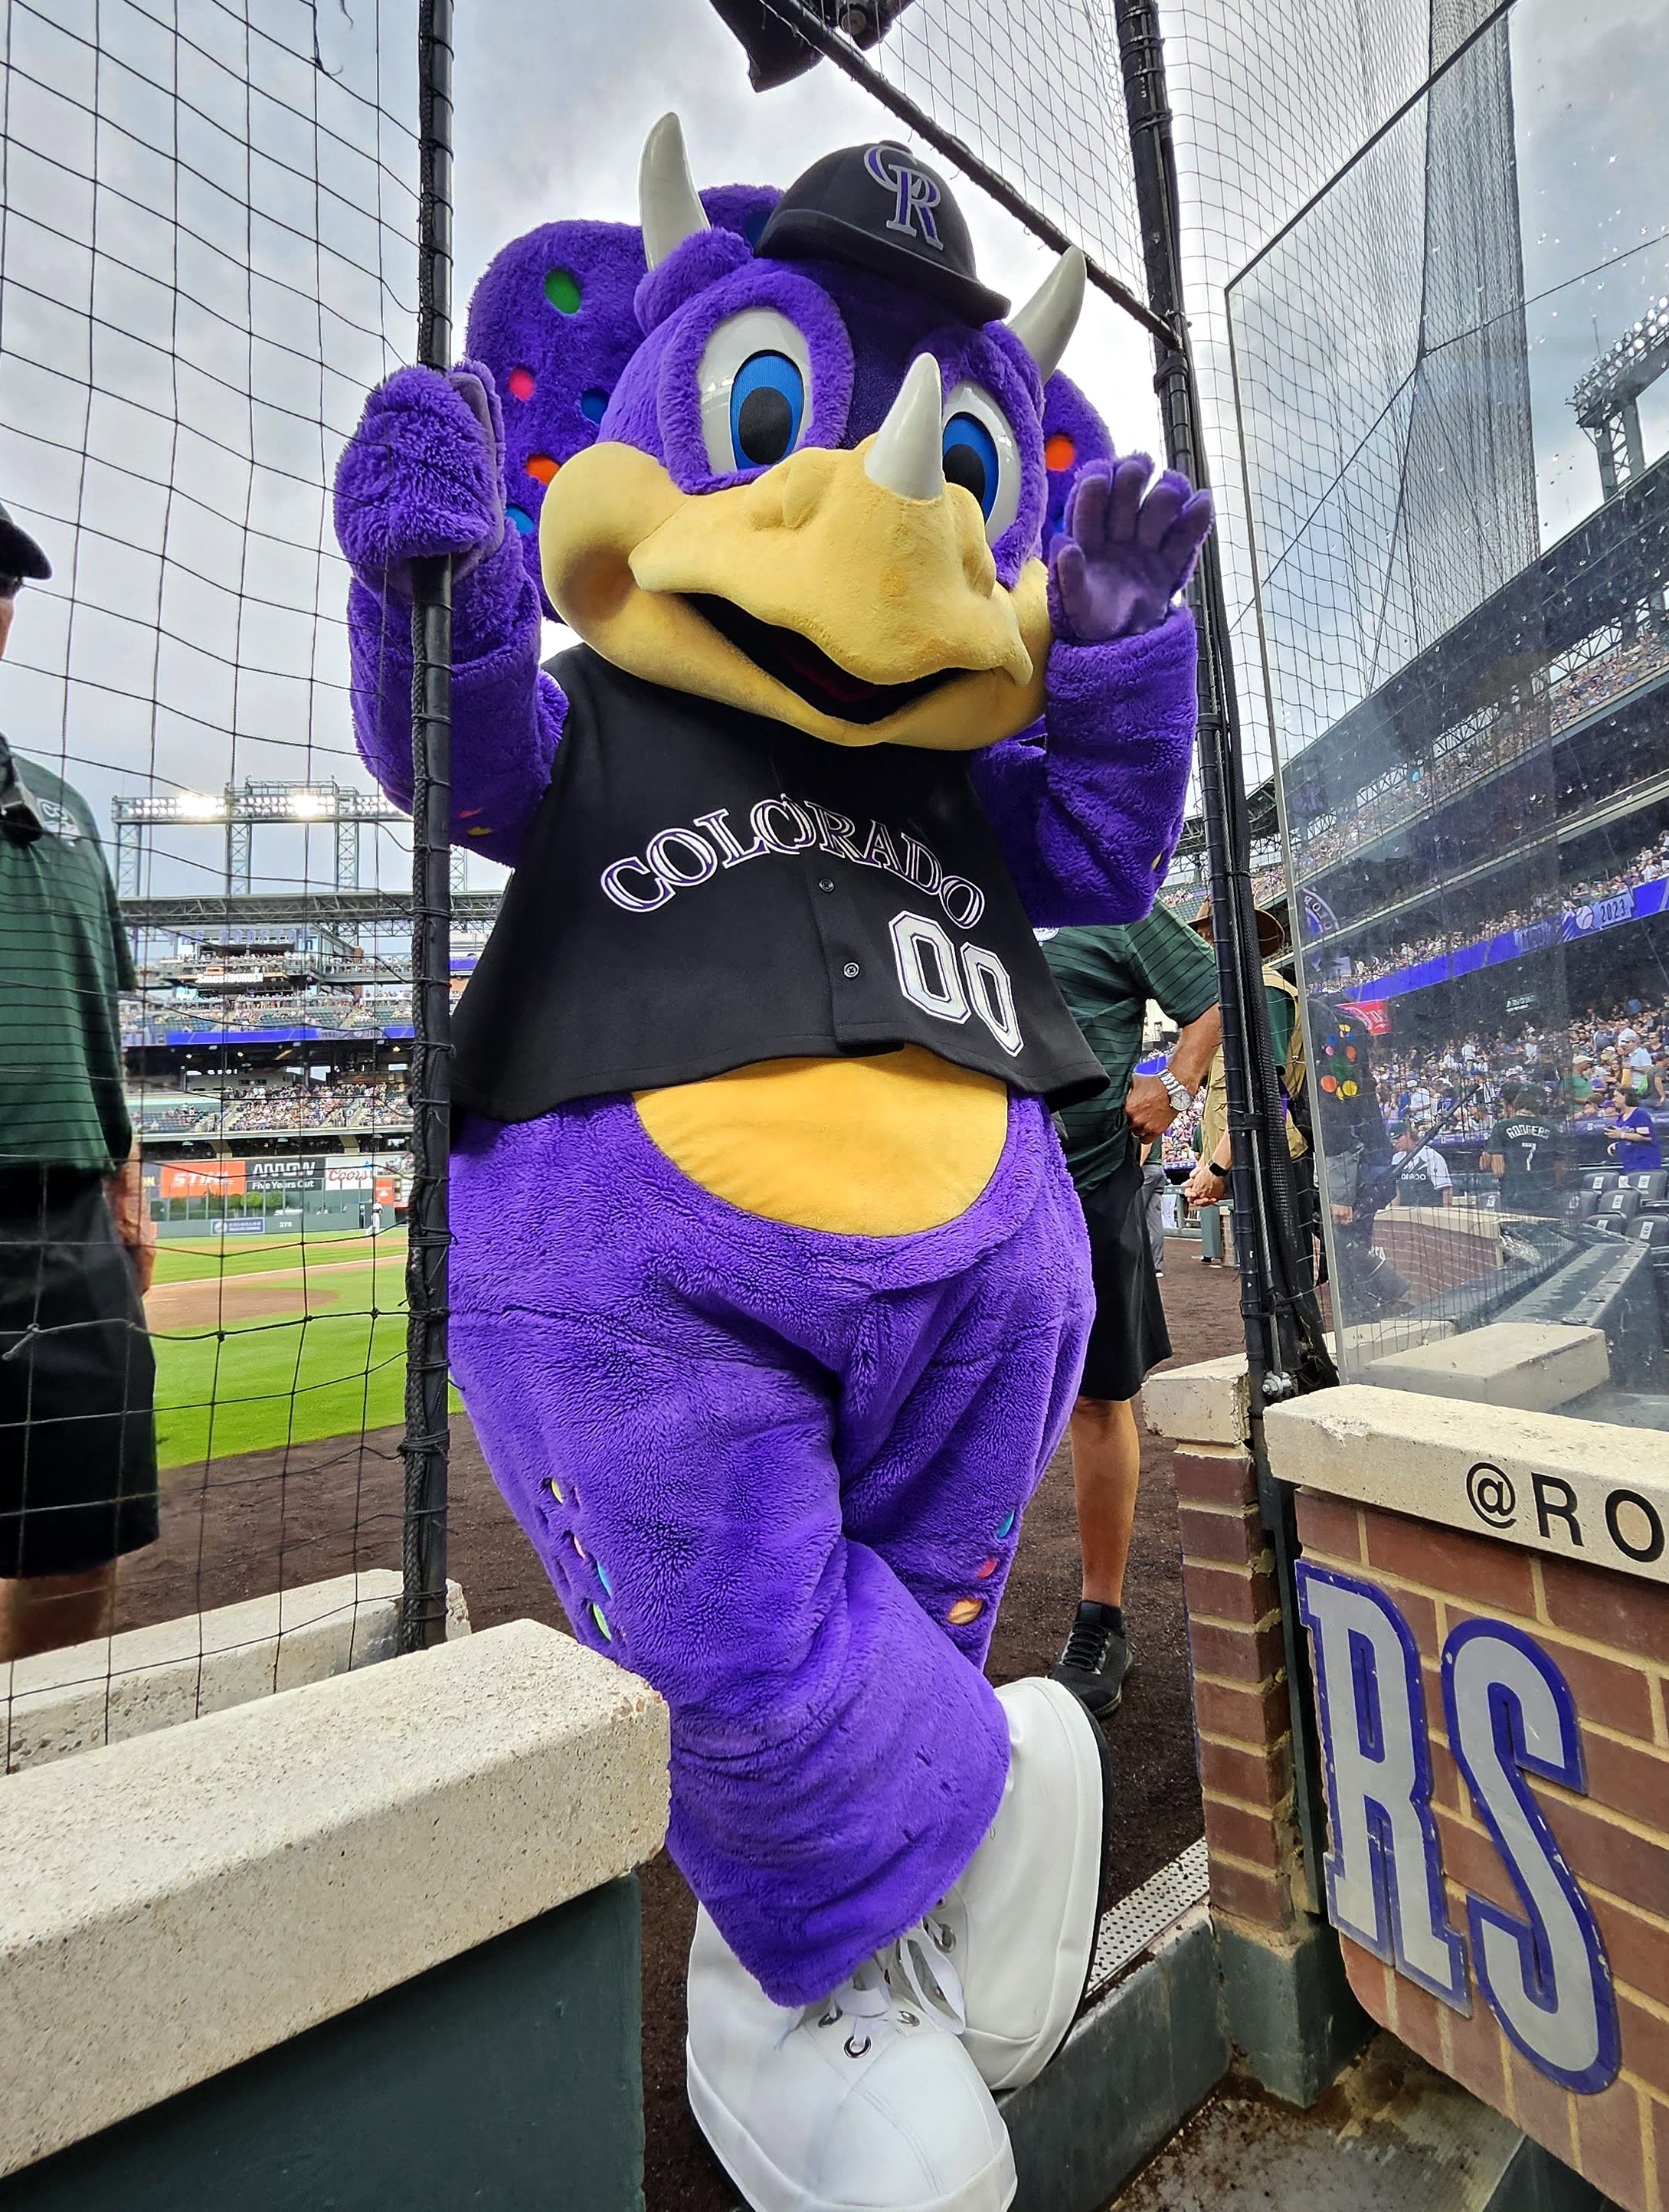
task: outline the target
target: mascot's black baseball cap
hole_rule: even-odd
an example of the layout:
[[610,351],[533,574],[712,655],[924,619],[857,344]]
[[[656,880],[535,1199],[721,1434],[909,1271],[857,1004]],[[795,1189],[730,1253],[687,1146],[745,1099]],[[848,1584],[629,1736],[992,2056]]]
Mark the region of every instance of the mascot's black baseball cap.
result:
[[39,544],[15,522],[4,507],[0,504],[0,576],[41,581],[49,579],[52,574],[49,561]]
[[852,264],[942,300],[965,320],[979,325],[1005,315],[1010,301],[978,281],[968,227],[942,176],[906,148],[886,142],[834,151],[818,160],[785,191],[760,235],[756,251],[760,256],[788,260],[825,258]]

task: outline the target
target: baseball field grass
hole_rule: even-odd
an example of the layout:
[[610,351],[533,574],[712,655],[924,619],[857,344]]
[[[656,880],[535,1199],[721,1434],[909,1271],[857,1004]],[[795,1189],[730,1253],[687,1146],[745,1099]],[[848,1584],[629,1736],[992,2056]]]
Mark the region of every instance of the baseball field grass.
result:
[[166,1470],[193,1467],[270,1447],[352,1436],[403,1419],[405,1366],[404,1237],[385,1236],[373,1254],[367,1238],[352,1235],[307,1239],[305,1259],[299,1245],[218,1249],[163,1248],[147,1307],[157,1367],[156,1414],[160,1464]]
[[[212,1279],[342,1261],[368,1254],[373,1241],[361,1230],[308,1233],[304,1238],[293,1234],[246,1238],[162,1240],[158,1245],[154,1282],[161,1285]],[[407,1237],[403,1230],[385,1231],[375,1242],[379,1262],[395,1255],[403,1267]]]

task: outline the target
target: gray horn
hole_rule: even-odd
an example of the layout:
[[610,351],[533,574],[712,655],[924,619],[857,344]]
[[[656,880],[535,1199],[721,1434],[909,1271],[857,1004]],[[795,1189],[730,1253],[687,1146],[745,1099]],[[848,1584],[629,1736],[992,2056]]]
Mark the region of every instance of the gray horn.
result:
[[881,488],[907,500],[925,501],[938,499],[946,488],[943,467],[942,377],[938,362],[928,354],[914,360],[865,459],[865,471]]
[[640,215],[647,268],[653,270],[689,238],[710,228],[693,182],[678,116],[669,112],[654,124],[646,139],[640,167]]
[[1008,327],[1034,360],[1045,383],[1059,367],[1079,317],[1084,294],[1087,265],[1083,252],[1074,246],[1067,249],[1032,298],[1010,319]]

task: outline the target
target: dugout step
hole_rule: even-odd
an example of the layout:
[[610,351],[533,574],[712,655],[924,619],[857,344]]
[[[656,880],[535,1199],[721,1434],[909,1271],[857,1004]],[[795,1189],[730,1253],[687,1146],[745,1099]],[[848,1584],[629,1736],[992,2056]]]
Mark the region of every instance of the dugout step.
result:
[[1301,2112],[1235,2078],[1222,2085],[1108,2207],[1107,2212],[1268,2212],[1272,2204],[1290,2212],[1617,2212],[1611,2201],[1523,2136],[1516,2126],[1426,2063],[1390,2034],[1381,2032],[1308,2112]]

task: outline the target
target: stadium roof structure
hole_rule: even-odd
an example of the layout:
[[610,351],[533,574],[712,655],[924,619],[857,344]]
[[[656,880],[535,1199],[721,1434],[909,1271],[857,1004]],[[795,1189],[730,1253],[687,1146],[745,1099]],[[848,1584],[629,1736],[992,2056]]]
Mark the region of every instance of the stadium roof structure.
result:
[[[410,925],[411,895],[402,891],[362,890],[344,891],[300,890],[276,893],[198,893],[122,899],[122,916],[129,928],[191,932],[201,929],[350,927]],[[499,891],[455,892],[450,902],[454,923],[489,924],[499,911]]]
[[1417,757],[1440,735],[1502,695],[1504,672],[1515,663],[1538,668],[1669,586],[1669,458],[1667,454],[1629,483],[1459,623],[1406,662],[1396,674],[1286,763],[1289,775],[1300,762],[1341,788],[1352,771],[1366,779],[1401,761]]
[[[1270,775],[1247,793],[1248,835],[1253,847],[1276,839],[1280,832],[1273,778]],[[1187,817],[1175,850],[1178,857],[1192,860],[1203,854],[1205,849],[1205,822],[1201,814]]]

